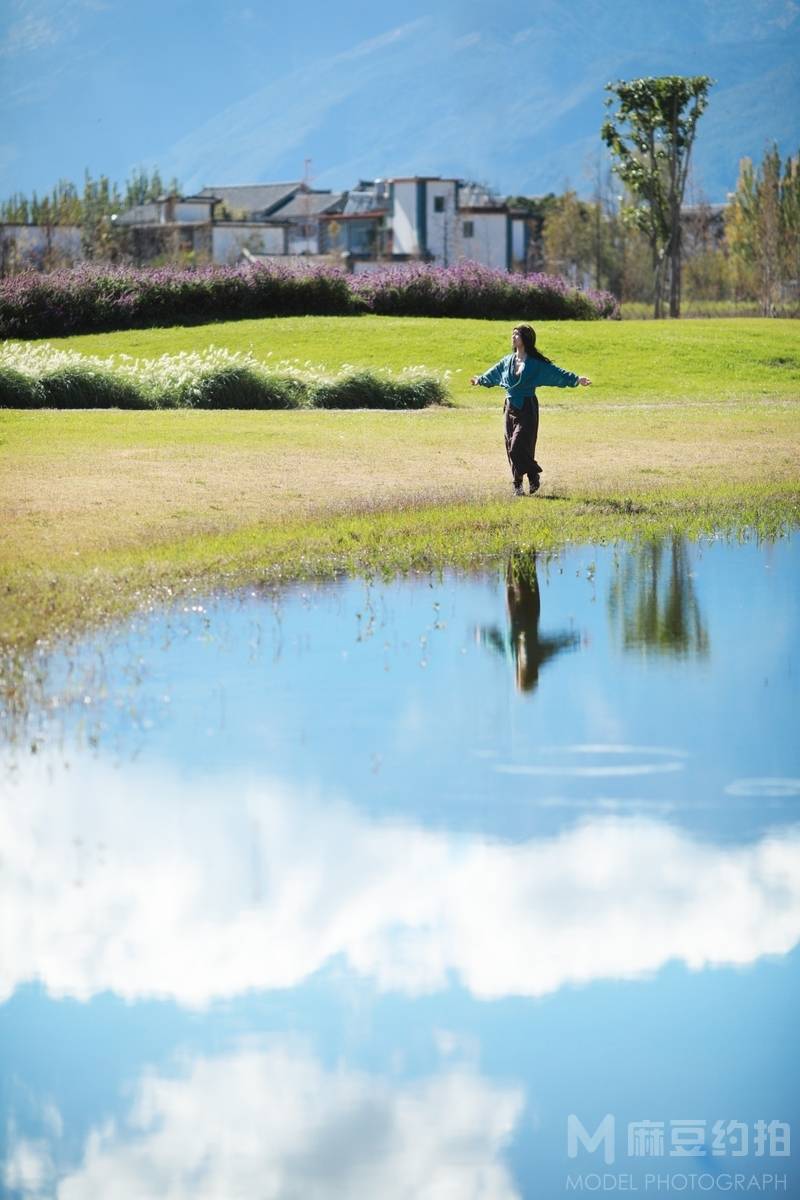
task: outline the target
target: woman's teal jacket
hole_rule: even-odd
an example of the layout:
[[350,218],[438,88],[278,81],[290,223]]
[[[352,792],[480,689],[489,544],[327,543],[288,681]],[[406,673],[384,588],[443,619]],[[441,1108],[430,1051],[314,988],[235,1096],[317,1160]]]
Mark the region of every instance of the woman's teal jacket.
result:
[[546,360],[531,356],[526,357],[521,375],[515,377],[513,364],[515,356],[513,351],[488,370],[477,377],[478,384],[485,387],[502,386],[512,406],[521,410],[526,399],[534,394],[536,388],[541,386],[570,387],[578,386],[579,376],[563,369]]

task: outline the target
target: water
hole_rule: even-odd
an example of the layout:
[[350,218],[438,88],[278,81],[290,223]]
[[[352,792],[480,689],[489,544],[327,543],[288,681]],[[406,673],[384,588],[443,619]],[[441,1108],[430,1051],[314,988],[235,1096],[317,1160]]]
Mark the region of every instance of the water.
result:
[[[184,603],[46,660],[19,681],[2,772],[0,1027],[4,1195],[11,1197],[218,1198],[555,1197],[576,1189],[671,1194],[752,1190],[800,1195],[796,1164],[800,907],[800,756],[797,733],[800,537],[770,545],[668,542],[637,550],[586,547],[547,559],[522,558],[486,576],[353,583]],[[594,1151],[568,1142],[571,1114],[589,1134],[607,1133]]]

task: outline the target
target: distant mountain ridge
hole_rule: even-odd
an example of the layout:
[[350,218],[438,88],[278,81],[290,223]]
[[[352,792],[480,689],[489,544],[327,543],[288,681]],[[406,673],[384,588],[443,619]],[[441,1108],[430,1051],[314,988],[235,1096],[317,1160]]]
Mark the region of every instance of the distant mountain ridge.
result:
[[569,7],[547,0],[536,5],[534,19],[509,22],[502,13],[520,10],[502,2],[489,22],[483,14],[474,32],[462,33],[435,15],[411,21],[345,54],[316,58],[231,106],[164,151],[163,159],[193,189],[215,177],[238,182],[288,178],[304,156],[313,158],[316,187],[347,187],[360,177],[427,173],[475,178],[504,193],[536,194],[571,186],[584,195],[591,191],[593,169],[604,153],[599,137],[606,81],[646,74],[709,74],[717,80],[699,130],[694,159],[694,194],[720,202],[735,185],[740,157],[760,157],[769,139],[776,139],[785,155],[800,149],[800,6],[791,0],[700,0],[696,4],[667,0],[654,7],[629,0],[581,0]]

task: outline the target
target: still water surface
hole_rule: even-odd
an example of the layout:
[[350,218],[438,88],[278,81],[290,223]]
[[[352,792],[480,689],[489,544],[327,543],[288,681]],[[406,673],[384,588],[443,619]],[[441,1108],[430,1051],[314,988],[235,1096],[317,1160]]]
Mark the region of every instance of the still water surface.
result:
[[[800,753],[798,749],[800,537],[770,545],[668,542],[640,548],[583,548],[546,559],[521,558],[488,575],[359,582],[184,603],[49,658],[3,753],[0,874],[3,1196],[71,1200],[456,1197],[493,1199],[565,1196],[570,1178],[606,1172],[604,1188],[680,1194],[682,1176],[707,1193],[723,1194],[727,1178],[787,1178],[781,1194],[800,1195],[792,1133],[800,1140],[797,1097],[800,910]],[[567,1155],[570,1113],[592,1134],[608,1113],[615,1122],[611,1164],[599,1149]]]

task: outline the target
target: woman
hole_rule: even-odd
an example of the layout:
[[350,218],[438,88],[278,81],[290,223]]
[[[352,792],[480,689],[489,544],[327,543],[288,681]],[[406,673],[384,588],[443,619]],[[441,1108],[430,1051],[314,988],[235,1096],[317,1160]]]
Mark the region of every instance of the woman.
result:
[[535,460],[535,450],[538,431],[539,412],[536,388],[540,386],[572,387],[590,385],[590,379],[559,368],[537,350],[534,330],[529,325],[518,325],[512,332],[512,352],[484,373],[472,377],[471,384],[487,387],[502,385],[507,393],[504,408],[506,450],[512,473],[515,496],[523,496],[523,478],[527,474],[531,496],[538,490],[541,468]]

